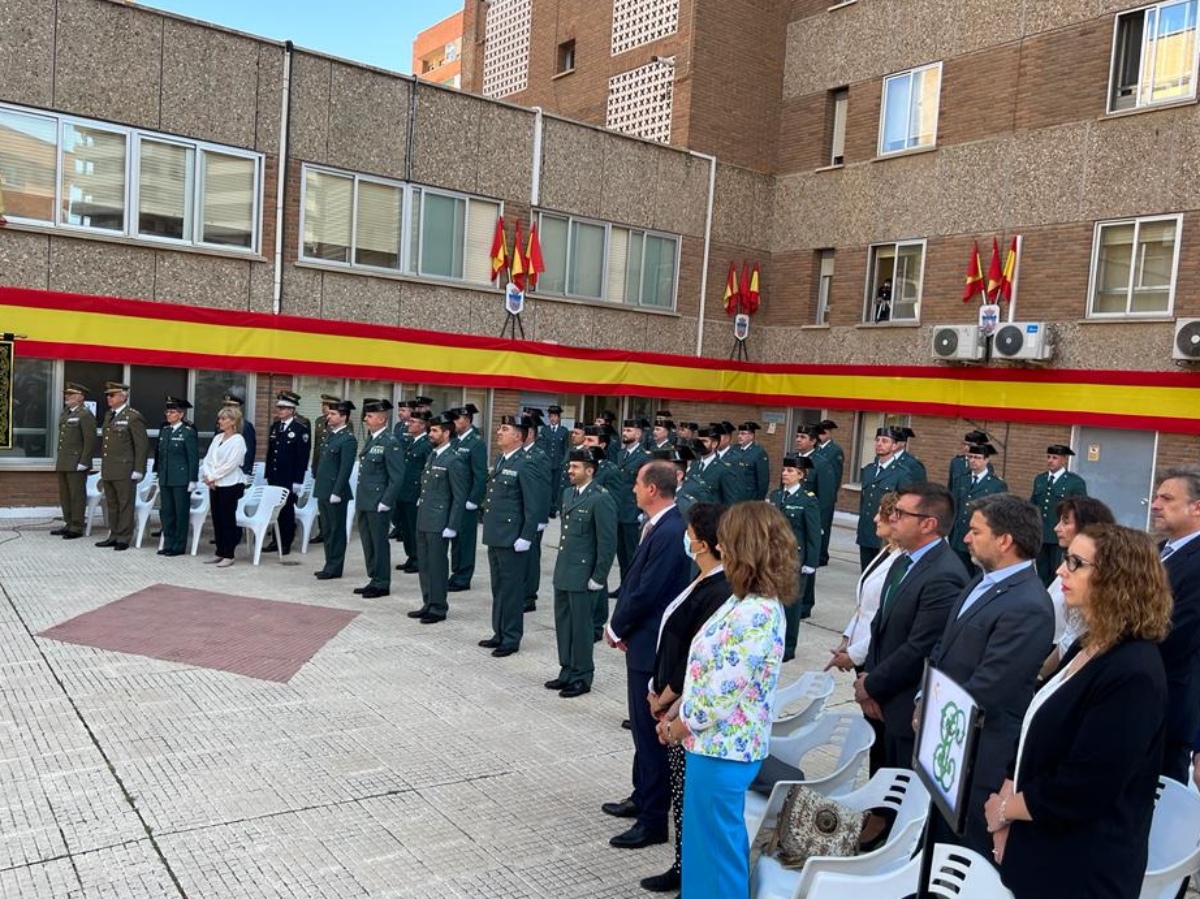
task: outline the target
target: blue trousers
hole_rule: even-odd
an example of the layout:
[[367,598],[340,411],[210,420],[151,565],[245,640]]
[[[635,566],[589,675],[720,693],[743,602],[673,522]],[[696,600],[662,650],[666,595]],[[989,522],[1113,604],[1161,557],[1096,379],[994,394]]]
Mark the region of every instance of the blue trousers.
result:
[[720,897],[724,899],[748,899],[750,891],[749,844],[744,819],[745,794],[761,766],[761,761],[745,762],[715,758],[687,752],[684,784],[682,894],[686,897]]

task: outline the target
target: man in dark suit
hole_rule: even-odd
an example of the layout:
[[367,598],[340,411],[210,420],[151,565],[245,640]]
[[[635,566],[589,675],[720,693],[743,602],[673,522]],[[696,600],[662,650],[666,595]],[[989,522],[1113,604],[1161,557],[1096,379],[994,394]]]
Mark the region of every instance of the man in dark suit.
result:
[[897,503],[891,519],[893,535],[901,550],[886,579],[878,609],[871,623],[871,639],[864,672],[854,683],[855,697],[868,717],[884,722],[886,766],[911,768],[915,738],[912,721],[914,699],[920,683],[925,662],[944,629],[952,605],[968,581],[965,571],[944,540],[951,526],[954,506],[949,492],[942,486],[924,482],[900,488]]
[[1161,474],[1151,505],[1153,525],[1167,539],[1160,549],[1175,599],[1170,633],[1160,646],[1167,678],[1168,698],[1166,743],[1162,774],[1186,784],[1188,765],[1194,753],[1200,771],[1200,470],[1176,467]]
[[283,487],[289,491],[288,498],[278,517],[281,547],[277,547],[274,540],[264,548],[265,553],[280,550],[284,556],[290,553],[295,534],[295,506],[309,465],[310,429],[296,418],[295,411],[302,398],[297,393],[285,390],[277,394],[276,419],[269,432],[266,465],[266,477],[268,485]]
[[[407,613],[408,617],[418,619],[423,624],[434,624],[444,620],[448,614],[449,546],[462,524],[471,479],[465,461],[449,447],[454,431],[454,412],[445,412],[429,426],[428,433],[420,438],[429,448],[420,477],[420,492],[414,522],[418,542],[416,559],[422,598],[422,607]],[[421,416],[428,413],[414,413],[414,420]]]
[[1039,474],[1034,480],[1031,500],[1038,508],[1043,522],[1043,538],[1037,561],[1037,570],[1044,584],[1053,583],[1063,552],[1054,529],[1058,522],[1057,506],[1067,496],[1087,496],[1086,483],[1082,477],[1067,470],[1068,459],[1076,454],[1068,445],[1056,444],[1047,447],[1046,471]]
[[1023,717],[1035,690],[1038,672],[1054,639],[1054,614],[1051,601],[1033,566],[1041,544],[1041,520],[1036,506],[1007,492],[971,501],[966,544],[981,572],[956,601],[940,639],[931,656],[931,664],[963,686],[984,713],[984,726],[978,741],[965,831],[961,838],[953,834],[941,816],[934,816],[938,842],[959,842],[989,859],[993,843],[984,818],[984,805],[991,794],[1000,790],[1019,738]]
[[646,697],[648,684],[653,676],[658,634],[664,607],[688,585],[691,575],[691,562],[683,549],[684,522],[675,504],[677,474],[673,463],[655,459],[641,467],[634,486],[636,501],[648,519],[623,584],[604,637],[609,645],[626,652],[628,711],[635,747],[632,776],[634,791],[626,800],[602,805],[603,812],[618,817],[637,818],[631,829],[610,839],[611,845],[621,848],[638,848],[667,841],[667,815],[669,807],[669,779],[666,749],[658,740]]

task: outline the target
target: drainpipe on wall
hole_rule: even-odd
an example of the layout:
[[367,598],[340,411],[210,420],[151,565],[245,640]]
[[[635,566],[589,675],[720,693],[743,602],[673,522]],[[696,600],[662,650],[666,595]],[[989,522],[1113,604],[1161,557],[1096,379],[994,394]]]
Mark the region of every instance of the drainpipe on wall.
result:
[[417,90],[420,79],[413,75],[410,96],[410,101],[407,139],[406,144],[405,179],[408,183],[412,181],[413,161],[413,150],[415,139],[416,118],[418,109]]
[[531,222],[533,219],[533,209],[540,203],[540,185],[542,158],[543,128],[543,108],[536,106],[531,108],[535,114],[535,125],[534,130],[531,187]]
[[695,151],[687,151],[694,157],[707,160],[710,166],[702,268],[700,290],[700,299],[695,354],[698,357],[702,355],[705,326],[707,285],[711,246],[717,160],[715,156]]
[[273,281],[273,314],[280,315],[282,302],[283,251],[286,199],[286,188],[288,169],[288,142],[290,119],[290,85],[294,43],[289,40],[284,43],[284,59],[280,130],[277,169],[277,181],[274,272]]

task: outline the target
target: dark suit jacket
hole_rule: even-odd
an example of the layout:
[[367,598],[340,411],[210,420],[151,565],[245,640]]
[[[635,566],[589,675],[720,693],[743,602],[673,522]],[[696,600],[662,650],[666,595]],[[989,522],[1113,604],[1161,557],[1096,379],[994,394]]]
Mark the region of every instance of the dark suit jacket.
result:
[[885,729],[897,737],[913,738],[912,721],[914,700],[923,672],[925,661],[944,630],[951,607],[960,594],[968,579],[961,563],[942,540],[912,565],[886,606],[876,613],[871,623],[871,640],[865,665],[868,674],[864,684],[867,693],[880,704],[885,718]]
[[673,506],[662,517],[638,547],[622,581],[619,596],[611,617],[609,627],[628,647],[626,662],[628,668],[640,671],[653,671],[657,638],[663,610],[691,581],[691,561],[683,550],[683,535],[686,528],[678,508]]
[[654,687],[659,694],[669,685],[676,695],[682,694],[692,640],[712,616],[733,594],[723,570],[712,573],[695,585],[691,593],[672,613],[663,626],[656,653]]
[[1168,694],[1167,727],[1167,744],[1194,746],[1200,735],[1200,537],[1196,537],[1165,560],[1164,565],[1168,574],[1175,600],[1170,634],[1159,646],[1166,673]]
[[959,609],[983,576],[976,577],[955,602],[941,638],[931,656],[931,663],[963,686],[984,712],[984,726],[978,743],[967,823],[966,844],[977,851],[990,854],[991,843],[982,814],[987,797],[1002,786],[1008,766],[1015,754],[1023,717],[1035,690],[1037,675],[1054,639],[1054,612],[1047,592],[1033,565],[990,587],[958,618]]
[[1092,659],[1054,693],[1036,713],[1028,730],[1016,781],[1033,821],[1012,824],[1000,875],[1019,899],[1044,896],[1116,899],[1138,896],[1147,862],[1147,846],[1163,749],[1167,688],[1157,646],[1147,641],[1127,641]]

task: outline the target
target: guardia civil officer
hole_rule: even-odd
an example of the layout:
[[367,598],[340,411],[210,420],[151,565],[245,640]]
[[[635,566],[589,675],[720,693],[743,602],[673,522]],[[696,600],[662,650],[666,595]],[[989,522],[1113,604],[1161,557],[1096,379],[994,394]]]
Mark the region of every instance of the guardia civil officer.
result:
[[167,396],[165,402],[166,423],[159,429],[155,458],[155,472],[158,481],[162,530],[162,547],[157,554],[171,557],[184,555],[186,551],[189,522],[191,492],[196,489],[199,479],[198,435],[194,426],[184,418],[185,411],[193,407],[186,399]]
[[462,526],[471,480],[466,460],[451,449],[451,441],[455,431],[455,412],[445,412],[430,424],[426,441],[429,447],[420,475],[420,499],[416,507],[417,563],[422,599],[421,607],[407,613],[408,617],[419,619],[422,624],[435,624],[445,620],[448,614],[449,550],[452,541]]
[[914,483],[911,470],[897,463],[895,453],[897,444],[904,439],[904,431],[895,427],[879,427],[874,438],[875,462],[865,465],[860,472],[861,489],[856,540],[860,550],[860,565],[863,572],[879,552],[880,540],[876,533],[874,519],[883,496]]
[[650,423],[643,418],[631,418],[624,421],[621,434],[622,448],[617,457],[616,463],[621,479],[614,495],[617,508],[618,528],[617,558],[620,575],[623,580],[639,543],[641,513],[637,505],[633,490],[638,470],[651,459],[641,443]]
[[128,404],[129,385],[108,381],[106,385],[105,394],[108,407],[102,428],[103,440],[102,444],[101,485],[105,494],[110,532],[106,539],[95,544],[99,547],[110,547],[117,551],[126,550],[132,539],[137,485],[144,478],[149,450],[149,443],[145,421],[142,415]]
[[533,424],[525,436],[522,449],[528,457],[526,467],[530,476],[536,478],[535,494],[538,500],[538,507],[534,513],[538,519],[536,536],[526,558],[526,573],[524,613],[536,612],[536,603],[540,586],[543,535],[548,523],[552,501],[551,494],[555,491],[553,475],[549,458],[537,441],[542,425],[541,411],[535,408],[526,408],[525,413]]
[[357,441],[348,429],[348,418],[356,407],[352,401],[344,400],[330,405],[326,417],[329,430],[325,439],[314,485],[314,496],[317,500],[324,540],[323,544],[325,556],[324,566],[314,574],[320,581],[342,577],[347,543],[347,502],[354,497],[350,481],[357,449]]
[[96,418],[85,403],[87,388],[75,382],[68,382],[64,389],[64,408],[60,416],[55,468],[57,473],[60,503],[65,526],[50,531],[51,535],[60,536],[64,539],[76,539],[83,536],[86,507],[86,480],[91,469],[97,441]]
[[970,446],[989,443],[989,436],[983,430],[971,430],[964,435],[960,451],[950,460],[949,467],[947,485],[952,494],[957,490],[958,481],[965,476],[969,476],[970,470],[967,461],[967,456]]
[[230,389],[223,395],[223,407],[235,407],[241,416],[243,422],[241,434],[246,446],[246,454],[242,467],[242,471],[246,478],[246,485],[250,484],[253,473],[253,467],[255,462],[257,445],[256,438],[256,430],[251,420],[246,416],[245,399],[240,392]]
[[479,509],[484,497],[488,481],[487,447],[478,431],[473,427],[473,417],[479,410],[471,402],[454,411],[456,434],[451,448],[465,461],[471,480],[461,528],[451,545],[451,574],[449,592],[469,591],[475,570],[477,533],[479,518]]
[[570,431],[561,422],[562,407],[558,405],[550,405],[547,409],[548,423],[541,428],[539,436],[540,442],[550,461],[551,470],[555,477],[555,488],[551,492],[551,501],[550,518],[557,517],[561,495],[557,479],[558,473],[564,471],[567,465],[567,453],[570,442]]
[[1038,508],[1042,521],[1043,531],[1042,546],[1036,561],[1038,575],[1046,586],[1053,581],[1062,558],[1062,549],[1059,544],[1054,529],[1058,522],[1057,505],[1068,496],[1087,496],[1087,485],[1083,478],[1067,469],[1069,459],[1076,454],[1068,445],[1056,444],[1046,447],[1046,470],[1034,478],[1031,502]]
[[264,547],[265,553],[278,551],[285,555],[290,554],[296,531],[295,508],[309,466],[310,444],[310,430],[295,414],[301,399],[300,394],[285,389],[278,393],[276,403],[276,419],[269,432],[265,472],[267,485],[282,487],[289,491],[288,500],[278,515],[279,534],[282,545],[278,546],[274,540]]
[[[330,408],[335,404],[342,402],[341,398],[330,394],[321,394],[321,413],[312,424],[312,470],[314,481],[317,479],[319,466],[324,443],[329,433],[328,414]],[[316,534],[310,538],[310,544],[319,544],[323,542],[320,521],[318,516]]]
[[798,425],[794,441],[795,455],[807,459],[812,463],[812,468],[804,470],[804,486],[816,496],[820,512],[821,528],[821,547],[816,563],[808,562],[815,567],[822,567],[828,564],[828,549],[839,488],[832,462],[818,451],[819,433],[816,426]]
[[955,519],[948,541],[957,556],[963,563],[969,575],[973,576],[978,573],[965,539],[970,527],[972,513],[971,504],[976,500],[988,495],[1008,492],[1008,484],[996,474],[988,459],[997,453],[990,443],[970,445],[967,452],[968,474],[957,482],[958,488],[954,496],[955,504]]
[[801,619],[810,617],[815,601],[815,576],[821,542],[820,508],[816,496],[804,487],[805,472],[813,470],[815,464],[811,459],[793,454],[784,457],[781,473],[782,487],[772,492],[767,500],[782,512],[793,532],[798,546],[798,601],[785,606],[786,623],[783,661],[794,659]]
[[421,494],[421,479],[426,460],[432,449],[429,434],[431,415],[426,412],[410,411],[406,419],[406,434],[402,444],[405,455],[404,477],[392,519],[398,537],[402,542],[406,555],[405,563],[396,565],[396,570],[408,573],[417,573],[419,569],[418,554],[419,540],[417,530],[418,504]]
[[757,432],[761,427],[757,422],[747,421],[739,426],[737,434],[739,445],[737,451],[743,467],[744,486],[744,495],[749,499],[761,500],[766,498],[771,489],[769,460],[767,452],[756,440]]
[[389,534],[391,513],[401,488],[405,472],[404,450],[390,430],[391,402],[385,398],[365,398],[363,406],[363,418],[366,430],[359,458],[356,516],[369,583],[364,587],[353,590],[367,599],[390,595],[391,571]]

